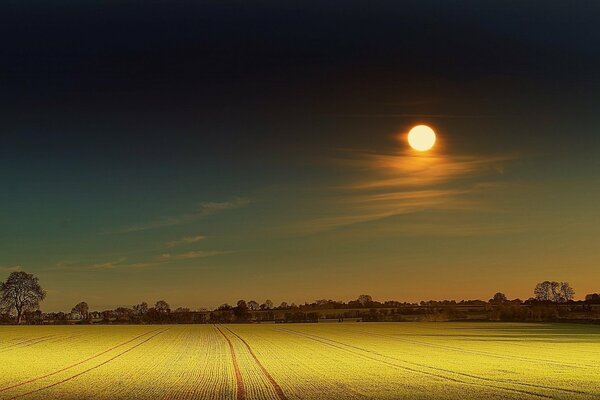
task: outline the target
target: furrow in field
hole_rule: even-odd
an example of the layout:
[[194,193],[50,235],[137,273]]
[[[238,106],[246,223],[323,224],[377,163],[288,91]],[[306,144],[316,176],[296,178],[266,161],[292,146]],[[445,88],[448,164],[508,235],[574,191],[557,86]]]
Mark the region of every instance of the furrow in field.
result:
[[[332,355],[323,356],[321,348],[317,350],[311,342],[302,337],[293,338],[282,334],[272,327],[266,327],[262,329],[252,327],[248,330],[242,329],[245,338],[251,337],[250,343],[259,358],[263,359],[268,358],[267,368],[272,371],[277,371],[277,380],[287,385],[282,388],[289,398],[310,399],[356,399],[360,400],[373,399],[371,388],[366,385],[357,385],[354,381],[354,367],[352,360],[344,359],[338,359],[332,363]],[[411,389],[414,385],[394,382],[404,388]],[[334,376],[336,379],[326,379],[327,376]],[[351,364],[351,369],[343,368],[349,364]],[[337,369],[332,375],[332,368]],[[256,337],[254,331],[260,332]],[[385,382],[382,378],[381,383]]]
[[[218,330],[213,325],[193,325],[185,328],[184,334],[178,335],[174,343],[173,349],[170,353],[169,363],[179,366],[180,373],[171,374],[170,383],[159,397],[164,400],[205,399],[221,398],[229,394],[235,395],[235,389],[228,391],[231,386],[235,387],[235,382],[228,386],[230,373],[229,364],[225,365],[222,361],[230,361],[229,352],[225,350],[227,343],[222,338]],[[179,350],[186,347],[185,352]],[[157,368],[157,372],[163,369]]]
[[154,332],[158,331],[160,329],[155,329],[155,330],[144,333],[117,345],[109,348],[84,359],[49,373],[24,381],[8,386],[0,388],[0,392],[15,388],[38,381],[68,370],[82,364],[92,360],[118,348],[128,344],[142,337]]
[[[565,366],[578,366],[574,364],[562,364],[558,362],[549,362],[545,360],[514,356],[515,357],[497,355],[497,354],[473,350],[463,350],[450,346],[430,344],[425,342],[415,341],[408,339],[400,338],[390,335],[379,334],[362,331],[357,331],[357,332],[369,335],[383,337],[407,343],[423,345],[423,346],[456,351],[462,353],[482,355],[512,360],[543,362],[556,365]],[[595,397],[600,397],[596,394],[578,390],[562,388],[553,386],[540,385],[531,383],[517,382],[513,380],[497,379],[488,378],[470,374],[415,363],[411,363],[413,364],[446,372],[462,375],[476,379],[479,379],[492,382],[505,383],[536,388],[544,389]]]
[[46,335],[48,336],[44,336],[24,341],[4,347],[0,349],[0,353],[4,353],[5,352],[23,348],[32,346],[36,344],[48,341],[57,336],[55,335]]
[[287,400],[287,397],[279,385],[268,371],[260,361],[252,349],[246,341],[240,336],[227,327],[224,328],[240,340],[244,345],[269,382],[280,400]]
[[45,336],[37,337],[24,340],[14,343],[8,343],[7,345],[3,346],[0,347],[0,351],[13,347],[17,346],[31,342],[41,339],[48,338],[56,335],[47,335]]
[[[533,396],[544,398],[554,399],[556,397],[531,391],[509,387],[494,385],[478,382],[469,382],[460,378],[456,378],[439,373],[441,372],[447,374],[455,375],[476,380],[497,382],[490,379],[468,374],[444,369],[407,361],[388,356],[377,352],[327,338],[312,334],[305,333],[285,328],[280,328],[281,330],[303,336],[353,354],[377,361],[381,363],[412,372],[418,373],[462,384],[487,387]],[[409,367],[386,361],[373,357],[369,356],[363,353],[372,354],[381,357],[413,366]],[[435,371],[435,373],[417,368],[423,368]],[[349,350],[348,348],[356,349],[364,353]]]
[[14,344],[5,347],[0,349],[0,353],[3,353],[22,349],[34,346],[42,342],[45,345],[62,341],[69,340],[76,337],[82,336],[82,334],[78,334],[76,335],[72,335],[66,336],[62,335],[50,335],[24,341]]
[[236,379],[236,400],[246,400],[246,394],[244,382],[242,377],[234,347],[231,341],[227,336],[217,325],[216,328],[221,334],[225,339],[227,343],[230,350],[231,357]]
[[376,332],[356,331],[355,332],[369,335],[388,338],[397,341],[413,344],[421,345],[425,347],[437,348],[446,350],[455,351],[460,353],[469,354],[482,355],[501,359],[525,361],[525,362],[550,364],[560,366],[568,366],[577,368],[586,367],[596,369],[599,367],[595,365],[570,363],[544,359],[520,356],[503,355],[486,351],[478,350],[463,349],[458,347],[437,344],[419,341],[418,340],[402,338],[394,335],[375,333]]
[[[174,385],[164,392],[160,398],[162,400],[171,400],[183,398],[187,398],[187,393],[189,390],[189,385],[195,380],[189,376],[193,373],[191,367],[186,373],[181,375],[177,380]],[[172,340],[172,344],[175,344],[174,348],[176,348],[182,345],[178,342],[189,343],[188,350],[193,352],[193,347],[195,344],[193,339],[194,337],[191,333],[186,331],[186,334],[181,338],[176,341]],[[176,365],[185,365],[185,353],[181,352],[173,354],[175,358],[172,362]]]
[[20,398],[46,390],[59,385],[63,384],[91,371],[101,367],[118,358],[132,351],[142,345],[146,343],[155,337],[169,329],[168,327],[167,329],[161,330],[155,333],[149,337],[129,348],[96,365],[82,371],[78,373],[61,380],[34,390],[29,391],[12,397],[11,400]]

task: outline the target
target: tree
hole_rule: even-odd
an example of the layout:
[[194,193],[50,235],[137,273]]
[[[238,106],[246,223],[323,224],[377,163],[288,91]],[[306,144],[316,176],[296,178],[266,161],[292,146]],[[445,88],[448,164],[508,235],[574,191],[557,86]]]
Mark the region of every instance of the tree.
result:
[[46,293],[39,284],[38,278],[31,274],[21,271],[17,271],[11,273],[6,281],[1,283],[0,288],[0,306],[6,309],[9,313],[15,310],[17,319],[17,324],[21,323],[23,315],[26,311],[35,310],[39,308],[39,303],[46,297]]
[[89,318],[89,308],[87,303],[85,302],[80,302],[74,307],[73,308],[71,312],[79,314],[83,320],[88,320]]
[[594,294],[589,294],[585,296],[585,302],[591,304],[600,304],[600,294],[596,293],[592,293]]
[[282,309],[287,309],[288,307],[288,303],[284,301],[280,304],[279,308]]
[[560,292],[561,302],[565,302],[572,301],[574,297],[575,292],[568,282],[560,282]]
[[248,307],[247,304],[244,300],[240,300],[237,302],[237,306],[233,309],[233,312],[235,316],[238,321],[246,321],[249,317]]
[[254,301],[255,300],[250,300],[247,304],[248,308],[253,311],[255,311],[259,309],[259,305],[258,302]]
[[130,321],[133,313],[133,310],[129,308],[125,307],[119,307],[114,310],[114,314],[116,315],[117,321]]
[[545,281],[537,284],[534,290],[534,296],[536,300],[541,301],[554,301],[553,290],[553,286],[551,281]]
[[361,305],[363,307],[364,307],[373,302],[372,298],[370,295],[366,295],[362,294],[364,295],[360,295],[357,300]]
[[133,310],[136,315],[140,317],[144,316],[148,311],[148,304],[145,302],[143,302],[139,304],[133,306]]
[[545,281],[537,284],[534,290],[535,299],[539,301],[551,301],[557,303],[567,302],[573,299],[575,292],[568,282]]
[[507,300],[507,298],[505,294],[500,292],[498,292],[494,294],[493,298],[489,300],[489,303],[494,304],[501,304],[506,302]]
[[273,309],[273,301],[270,300],[270,299],[266,299],[264,305],[265,303],[265,308],[268,310]]
[[159,314],[168,314],[171,312],[169,304],[165,301],[164,300],[160,300],[156,302],[155,307],[154,307]]

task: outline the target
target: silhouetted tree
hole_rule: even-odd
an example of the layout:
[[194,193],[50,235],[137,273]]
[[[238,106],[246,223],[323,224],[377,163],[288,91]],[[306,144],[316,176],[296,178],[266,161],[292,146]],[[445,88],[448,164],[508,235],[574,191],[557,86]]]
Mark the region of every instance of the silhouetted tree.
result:
[[31,274],[26,273],[22,271],[17,271],[11,273],[5,282],[0,283],[0,305],[10,314],[14,309],[16,313],[17,324],[21,323],[22,317],[24,312],[39,309],[39,303],[45,298],[46,293],[39,284],[38,278]]
[[254,311],[258,310],[259,309],[259,305],[256,301],[252,300],[250,300],[247,304],[248,309]]
[[223,304],[225,305],[220,306],[217,310],[210,313],[210,321],[213,323],[228,323],[232,322],[233,318],[233,314],[232,307],[227,304]]
[[87,303],[85,302],[80,302],[74,307],[73,308],[71,312],[79,314],[83,320],[88,320],[89,318],[89,307]]
[[117,321],[126,321],[131,320],[131,318],[133,314],[133,310],[129,308],[125,307],[119,307],[114,310],[114,313],[117,319]]
[[264,305],[265,303],[265,309],[269,310],[273,309],[273,301],[270,300],[270,299],[266,299]]
[[591,304],[600,304],[600,294],[596,293],[592,293],[594,294],[589,294],[585,296],[585,302]]
[[27,324],[38,324],[42,323],[43,315],[40,309],[36,310],[33,310],[35,311],[29,310],[25,311],[23,315],[25,320]]
[[359,296],[357,300],[359,302],[362,307],[366,307],[371,303],[373,302],[372,297],[369,295],[367,295],[363,294]]
[[237,306],[233,309],[233,312],[235,316],[238,321],[247,321],[249,317],[248,307],[246,302],[244,300],[240,300],[237,302]]
[[575,292],[568,282],[561,282],[560,285],[560,301],[563,302],[568,302],[573,300]]
[[102,317],[102,321],[106,323],[110,322],[110,319],[113,315],[114,314],[112,310],[105,310],[101,312]]
[[155,307],[154,307],[159,314],[168,314],[171,312],[169,304],[165,301],[164,300],[160,300],[156,302]]
[[507,300],[507,298],[505,294],[500,292],[498,292],[494,294],[494,296],[489,301],[489,303],[496,304],[501,304],[506,302]]
[[541,301],[554,301],[553,288],[553,283],[549,281],[545,281],[537,284],[534,290],[534,296],[536,300]]
[[534,290],[535,299],[539,301],[549,301],[557,303],[567,302],[572,300],[575,292],[568,282],[545,281],[537,284]]
[[143,317],[148,311],[148,304],[145,302],[143,302],[139,304],[133,306],[133,310],[135,314],[139,317]]

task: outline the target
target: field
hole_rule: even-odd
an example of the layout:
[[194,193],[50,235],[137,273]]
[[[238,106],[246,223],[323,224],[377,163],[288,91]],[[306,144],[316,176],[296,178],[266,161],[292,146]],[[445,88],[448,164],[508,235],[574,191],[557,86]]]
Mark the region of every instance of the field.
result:
[[577,399],[600,398],[600,326],[556,324],[456,323],[334,323],[328,324],[125,326],[0,326],[0,398],[5,399],[252,399],[492,399],[500,398],[523,399]]

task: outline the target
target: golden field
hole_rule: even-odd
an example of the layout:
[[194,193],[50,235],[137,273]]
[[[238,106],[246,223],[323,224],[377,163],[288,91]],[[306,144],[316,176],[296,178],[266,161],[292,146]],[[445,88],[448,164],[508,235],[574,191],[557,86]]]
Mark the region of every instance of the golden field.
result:
[[237,399],[501,399],[581,399],[600,398],[600,326],[564,324],[459,323],[321,323],[313,324],[216,325],[40,326],[0,326],[0,399]]

